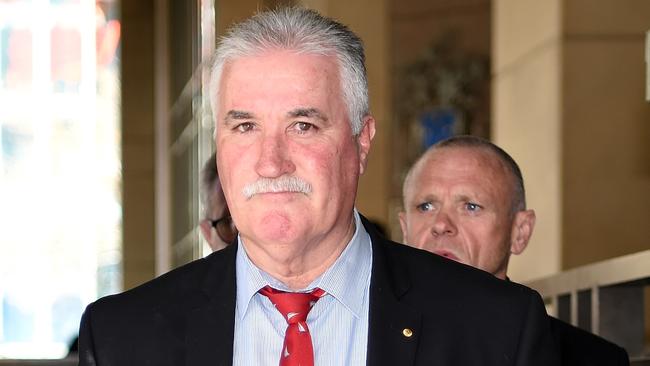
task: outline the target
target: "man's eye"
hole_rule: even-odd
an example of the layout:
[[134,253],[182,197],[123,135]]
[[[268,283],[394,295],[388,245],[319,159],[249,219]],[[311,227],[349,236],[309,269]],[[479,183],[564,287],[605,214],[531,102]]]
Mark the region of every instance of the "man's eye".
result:
[[235,128],[237,131],[242,133],[247,132],[253,129],[254,128],[254,124],[250,122],[245,122],[236,126]]
[[473,202],[468,202],[465,204],[465,208],[469,211],[475,212],[480,210],[483,207]]
[[294,127],[297,131],[302,133],[314,129],[315,127],[313,124],[305,122],[296,122],[294,125]]
[[416,206],[417,210],[421,212],[425,212],[430,211],[433,209],[433,206],[431,202],[425,202]]

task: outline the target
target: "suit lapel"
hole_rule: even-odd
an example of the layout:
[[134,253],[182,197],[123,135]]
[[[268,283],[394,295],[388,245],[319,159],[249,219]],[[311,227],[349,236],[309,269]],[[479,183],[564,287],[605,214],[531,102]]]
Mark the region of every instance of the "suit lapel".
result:
[[364,224],[371,237],[373,245],[373,264],[370,289],[369,329],[368,342],[367,365],[410,365],[414,364],[421,327],[421,314],[399,301],[409,290],[411,285],[407,270],[402,264],[388,257],[385,251],[385,245],[396,245],[379,236],[364,217]]
[[236,294],[235,257],[237,244],[230,246],[219,253],[213,254],[219,257],[213,260],[202,287],[206,300],[187,313],[186,356],[186,366],[202,366],[231,365],[233,358],[233,347]]

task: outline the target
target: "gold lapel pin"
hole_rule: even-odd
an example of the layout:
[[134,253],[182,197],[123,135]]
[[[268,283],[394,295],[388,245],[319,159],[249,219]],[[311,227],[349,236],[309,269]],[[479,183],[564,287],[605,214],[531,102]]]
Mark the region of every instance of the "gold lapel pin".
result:
[[403,335],[407,338],[409,338],[413,336],[413,331],[409,328],[404,328],[402,332]]

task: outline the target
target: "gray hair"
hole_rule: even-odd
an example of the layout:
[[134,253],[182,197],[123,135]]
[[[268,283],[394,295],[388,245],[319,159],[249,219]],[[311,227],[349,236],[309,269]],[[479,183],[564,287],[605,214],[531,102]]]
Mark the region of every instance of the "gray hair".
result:
[[212,197],[216,189],[221,189],[218,174],[216,162],[216,154],[214,152],[204,164],[200,174],[200,198],[203,208],[203,219],[215,219],[209,216],[213,208],[212,206]]
[[513,189],[511,200],[511,213],[513,214],[526,209],[526,203],[523,176],[518,165],[512,157],[504,150],[495,144],[485,139],[474,136],[464,135],[459,135],[443,140],[430,147],[418,160],[409,171],[405,179],[403,189],[404,199],[406,199],[406,188],[411,179],[416,166],[427,156],[437,150],[444,148],[468,148],[481,149],[489,152],[493,154],[505,168],[509,171]]
[[335,56],[338,62],[342,93],[348,109],[348,115],[353,135],[358,135],[363,127],[363,120],[369,113],[368,91],[364,49],[361,39],[346,26],[313,10],[299,7],[281,7],[274,10],[259,13],[231,28],[226,36],[221,39],[216,51],[211,71],[210,90],[210,101],[215,122],[217,122],[217,102],[221,75],[225,64],[241,57],[257,55],[265,51],[277,49],[294,51],[300,53]]

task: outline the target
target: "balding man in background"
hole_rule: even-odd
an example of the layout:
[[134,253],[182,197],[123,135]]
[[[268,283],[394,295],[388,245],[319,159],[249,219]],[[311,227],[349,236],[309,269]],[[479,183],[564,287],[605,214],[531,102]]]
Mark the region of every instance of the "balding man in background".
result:
[[[524,184],[520,169],[512,157],[499,147],[486,140],[470,136],[458,136],[442,141],[428,149],[413,166],[407,175],[403,186],[404,211],[399,214],[404,243],[486,271],[501,279],[507,280],[507,271],[510,255],[523,253],[533,232],[536,217],[534,211],[526,208]],[[561,351],[563,365],[579,366],[614,365],[629,365],[628,355],[624,349],[604,339],[554,318],[549,317],[556,342]]]

